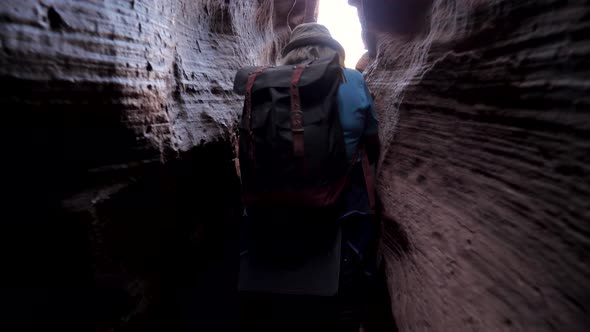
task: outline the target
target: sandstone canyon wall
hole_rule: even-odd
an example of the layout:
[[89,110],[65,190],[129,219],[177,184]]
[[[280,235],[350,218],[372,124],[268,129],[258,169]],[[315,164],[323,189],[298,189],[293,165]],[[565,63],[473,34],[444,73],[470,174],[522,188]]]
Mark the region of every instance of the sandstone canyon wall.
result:
[[[590,328],[589,315],[590,298],[588,254],[590,247],[590,112],[589,85],[590,5],[589,1],[471,1],[465,0],[393,1],[365,0],[361,12],[369,48],[375,54],[365,73],[377,101],[384,145],[379,180],[384,209],[383,244],[393,308],[400,331],[586,331]],[[361,1],[350,1],[361,7]]]
[[[236,270],[237,221],[241,212],[228,135],[240,109],[240,98],[230,93],[234,72],[240,65],[272,62],[292,27],[313,15],[302,1],[222,0],[4,0],[0,7],[0,68],[3,157],[3,218],[0,228],[2,260],[2,316],[20,324],[21,330],[50,330],[143,331],[226,331],[235,330],[233,280]],[[360,6],[372,60],[365,73],[377,100],[384,144],[379,182],[384,209],[383,244],[393,311],[401,331],[582,331],[588,329],[589,269],[584,259],[588,252],[589,189],[588,36],[588,1],[426,0],[350,0]]]
[[242,98],[231,93],[235,71],[242,65],[264,63],[275,57],[291,28],[314,14],[317,2],[300,3],[293,7],[291,1],[151,0],[4,0],[0,5],[0,103],[4,116],[2,121],[3,155],[3,217],[0,233],[3,262],[1,301],[6,305],[0,324],[8,318],[22,330],[128,331],[231,330],[236,307],[233,293],[237,259],[237,222],[241,214],[238,181],[234,171],[228,135],[241,109]]

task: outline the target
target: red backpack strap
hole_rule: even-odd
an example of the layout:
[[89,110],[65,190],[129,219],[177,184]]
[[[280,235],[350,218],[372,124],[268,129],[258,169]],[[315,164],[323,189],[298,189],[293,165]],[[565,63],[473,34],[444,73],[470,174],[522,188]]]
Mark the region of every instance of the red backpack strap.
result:
[[234,154],[234,159],[233,159],[236,172],[237,175],[241,182],[241,174],[239,160],[239,140],[235,132],[232,130],[230,134],[230,139],[232,146]]
[[251,113],[252,101],[251,99],[252,95],[252,91],[257,75],[259,74],[270,66],[263,66],[258,68],[253,72],[249,75],[246,87],[245,98],[244,111],[245,123],[245,127],[248,131],[248,155],[250,160],[254,160],[254,149],[252,139],[253,134],[251,124]]
[[374,175],[369,162],[368,156],[364,147],[361,147],[361,159],[364,176],[367,192],[370,208],[373,211],[375,207],[375,180]]
[[301,77],[306,64],[301,64],[296,67],[292,75],[290,88],[291,98],[291,124],[293,136],[293,146],[295,157],[304,157],[303,117],[303,114],[301,108],[300,92],[298,86]]
[[360,153],[361,160],[360,160],[363,171],[364,179],[366,187],[369,203],[370,210],[374,212],[375,204],[375,181],[372,169],[369,162],[368,155],[364,146],[364,142],[362,140],[357,146],[353,154],[348,171],[348,177],[356,164]]
[[304,140],[303,117],[303,113],[301,109],[301,101],[299,88],[298,86],[302,75],[305,68],[309,66],[313,61],[313,60],[296,66],[291,78],[290,92],[291,104],[291,127],[293,138],[293,147],[294,155],[299,161],[299,167],[301,171],[301,174],[304,174],[305,167],[304,156]]

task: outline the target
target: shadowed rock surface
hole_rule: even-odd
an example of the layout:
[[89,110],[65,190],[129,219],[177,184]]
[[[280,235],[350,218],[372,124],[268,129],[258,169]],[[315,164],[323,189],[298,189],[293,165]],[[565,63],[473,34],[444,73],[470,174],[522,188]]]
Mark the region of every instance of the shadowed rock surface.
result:
[[[589,44],[590,3],[586,1],[399,1],[366,1],[364,9],[367,33],[376,37],[369,49],[376,49],[376,56],[365,72],[378,106],[384,150],[379,178],[379,188],[385,211],[383,251],[387,266],[393,309],[400,331],[585,331],[589,329],[590,267],[585,260],[590,248],[590,168],[588,164],[590,153]],[[396,12],[406,14],[399,20],[426,22],[412,31],[398,28]],[[433,3],[430,9],[420,12],[421,4]]]
[[[293,27],[313,16],[318,2],[281,0],[132,0],[126,1],[4,0],[0,8],[0,68],[3,157],[3,220],[0,226],[2,261],[2,325],[19,324],[16,330],[175,331],[236,331],[235,273],[240,200],[228,136],[241,110],[241,98],[230,92],[234,73],[241,65],[273,62]],[[589,1],[427,0],[366,0],[360,14],[369,51],[362,65],[379,109],[383,147],[379,189],[384,208],[382,250],[386,263],[391,306],[400,331],[587,331],[590,297],[588,256],[590,227],[589,181],[590,131],[588,77],[589,73]],[[390,310],[382,303],[373,312]],[[376,327],[382,317],[371,317]]]
[[[228,135],[241,109],[241,98],[231,92],[234,75],[239,66],[264,62],[270,48],[277,48],[274,27],[281,27],[282,11],[273,19],[275,7],[272,1],[114,1],[6,1],[0,7],[0,105],[5,114],[2,122],[4,191],[4,216],[0,231],[1,252],[8,257],[3,274],[2,302],[6,303],[5,317],[18,324],[22,330],[76,330],[116,331],[233,330],[237,310],[234,291],[237,256],[237,225],[241,214],[238,181],[234,171]],[[292,24],[303,21],[303,8],[292,11]]]

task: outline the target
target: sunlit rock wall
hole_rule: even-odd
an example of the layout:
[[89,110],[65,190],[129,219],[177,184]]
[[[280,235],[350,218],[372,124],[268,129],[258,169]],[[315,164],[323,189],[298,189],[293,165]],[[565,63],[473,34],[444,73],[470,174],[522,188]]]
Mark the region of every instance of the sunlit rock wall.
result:
[[1,317],[11,318],[26,330],[166,331],[182,330],[231,331],[235,300],[233,292],[237,246],[237,218],[240,214],[239,185],[235,175],[228,133],[241,110],[241,98],[231,92],[233,76],[240,66],[273,61],[291,28],[314,14],[317,3],[311,0],[307,10],[302,0],[294,8],[291,1],[153,0],[3,0],[0,8],[0,103],[3,114],[2,126],[3,214],[0,232],[1,253],[8,255],[3,268],[2,300],[8,304]]
[[385,212],[383,245],[393,309],[400,331],[587,331],[590,327],[588,311],[590,304],[590,268],[587,257],[590,249],[590,62],[590,2],[581,0],[567,1],[470,1],[466,0],[398,1],[365,0],[361,16],[365,22],[365,35],[373,36],[368,47],[376,52],[365,73],[378,105],[383,145],[379,189]]

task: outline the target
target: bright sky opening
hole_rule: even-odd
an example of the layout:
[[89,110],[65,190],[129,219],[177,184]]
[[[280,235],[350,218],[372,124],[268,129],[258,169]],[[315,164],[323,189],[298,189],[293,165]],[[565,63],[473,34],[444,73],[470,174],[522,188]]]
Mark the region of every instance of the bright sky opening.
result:
[[361,37],[362,31],[356,8],[349,5],[347,0],[320,0],[318,18],[318,23],[325,25],[330,30],[332,37],[338,41],[344,48],[346,53],[345,65],[350,68],[354,68],[359,59],[366,51]]

